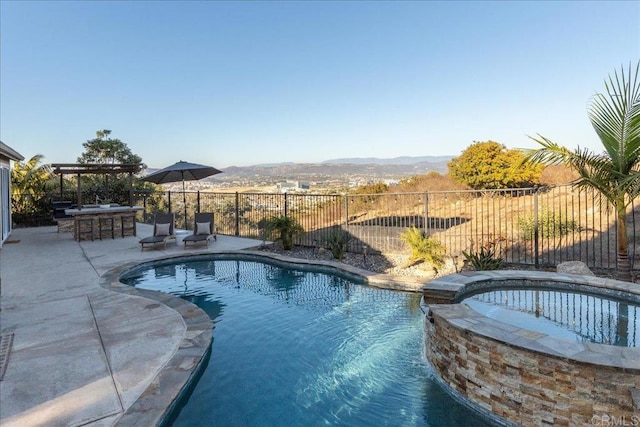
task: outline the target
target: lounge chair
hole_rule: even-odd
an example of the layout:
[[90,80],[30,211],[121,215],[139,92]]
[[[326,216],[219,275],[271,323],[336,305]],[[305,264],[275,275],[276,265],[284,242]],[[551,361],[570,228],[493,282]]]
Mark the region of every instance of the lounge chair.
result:
[[174,230],[175,214],[171,213],[156,213],[154,220],[154,230],[153,235],[140,240],[141,250],[144,250],[146,244],[154,247],[162,243],[166,250],[166,242],[171,239],[177,239]]
[[186,249],[189,243],[196,244],[204,242],[207,247],[210,240],[217,240],[217,235],[214,223],[214,213],[196,213],[195,217],[193,234],[185,237],[183,240]]

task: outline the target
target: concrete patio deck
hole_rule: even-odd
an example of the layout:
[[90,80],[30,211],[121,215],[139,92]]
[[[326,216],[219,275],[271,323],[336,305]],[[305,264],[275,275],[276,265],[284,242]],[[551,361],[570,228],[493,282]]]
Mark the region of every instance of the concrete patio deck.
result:
[[[108,272],[122,265],[149,261],[170,256],[253,248],[263,243],[258,240],[221,236],[207,248],[187,249],[170,242],[165,249],[140,251],[139,239],[152,234],[151,226],[138,223],[138,237],[76,242],[70,233],[57,233],[56,226],[14,230],[9,240],[0,251],[0,412],[0,424],[4,426],[67,426],[154,425],[184,384],[177,371],[193,372],[189,359],[200,360],[193,349],[209,342],[211,333],[210,319],[203,320],[199,309],[176,298],[124,289],[114,293],[108,282]],[[162,389],[172,388],[171,393],[163,394]],[[175,370],[166,371],[173,363]]]

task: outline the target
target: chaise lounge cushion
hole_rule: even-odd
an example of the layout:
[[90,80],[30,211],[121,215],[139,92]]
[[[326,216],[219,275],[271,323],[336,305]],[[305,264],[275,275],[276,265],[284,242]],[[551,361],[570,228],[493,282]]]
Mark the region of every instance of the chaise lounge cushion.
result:
[[196,235],[203,235],[207,236],[211,234],[211,223],[209,222],[205,222],[203,223],[200,222],[196,223]]
[[163,224],[157,223],[159,224],[155,224],[155,231],[154,235],[157,236],[169,236],[170,234],[170,225],[169,223]]

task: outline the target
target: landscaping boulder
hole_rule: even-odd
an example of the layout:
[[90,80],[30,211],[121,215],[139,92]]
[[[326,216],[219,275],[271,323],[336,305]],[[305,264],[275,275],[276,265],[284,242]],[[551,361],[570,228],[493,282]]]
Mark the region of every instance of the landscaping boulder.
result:
[[583,275],[594,276],[594,274],[587,266],[584,262],[578,261],[569,261],[558,264],[557,269],[557,273],[565,273]]

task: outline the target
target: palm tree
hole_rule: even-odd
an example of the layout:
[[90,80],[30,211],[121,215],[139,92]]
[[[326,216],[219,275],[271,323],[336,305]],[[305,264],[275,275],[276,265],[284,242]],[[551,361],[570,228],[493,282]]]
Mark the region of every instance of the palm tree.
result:
[[617,223],[617,277],[622,280],[631,280],[626,222],[627,208],[639,193],[640,184],[640,62],[637,63],[634,74],[631,63],[626,73],[624,67],[605,81],[605,93],[596,93],[591,100],[588,109],[588,116],[605,149],[604,153],[596,154],[586,149],[577,148],[574,152],[559,145],[540,135],[533,139],[543,147],[532,151],[527,156],[527,160],[549,164],[564,164],[577,171],[580,177],[573,184],[578,187],[595,189],[615,208]]
[[49,165],[40,163],[44,156],[37,154],[25,162],[19,162],[15,163],[11,173],[11,182],[13,210],[18,213],[29,214],[33,214],[38,210],[37,203],[50,189],[52,185],[51,179],[51,169]]

